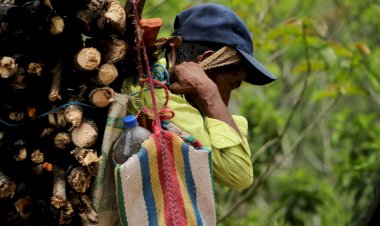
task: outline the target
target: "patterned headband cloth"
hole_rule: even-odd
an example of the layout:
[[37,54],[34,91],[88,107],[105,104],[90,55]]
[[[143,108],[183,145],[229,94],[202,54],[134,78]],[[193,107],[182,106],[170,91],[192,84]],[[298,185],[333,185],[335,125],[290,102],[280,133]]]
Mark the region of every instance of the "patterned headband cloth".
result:
[[217,51],[207,58],[206,59],[199,63],[205,71],[206,70],[207,70],[216,68],[236,63],[240,61],[241,59],[237,52],[234,48],[229,46],[225,46]]

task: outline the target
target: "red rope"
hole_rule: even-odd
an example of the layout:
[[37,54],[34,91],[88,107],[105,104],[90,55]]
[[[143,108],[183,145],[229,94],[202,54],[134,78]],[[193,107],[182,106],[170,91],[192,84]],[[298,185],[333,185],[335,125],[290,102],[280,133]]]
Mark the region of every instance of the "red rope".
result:
[[149,60],[147,55],[145,46],[144,42],[142,38],[142,32],[139,26],[139,21],[137,9],[138,7],[138,0],[134,0],[133,2],[135,27],[136,39],[136,43],[138,62],[138,69],[139,77],[142,78],[143,74],[143,68],[141,52],[143,52],[143,56],[144,58],[146,71],[147,73],[150,92],[152,99],[152,104],[154,115],[153,127],[154,133],[158,133],[162,130],[157,103],[155,96],[154,89],[154,82],[151,74]]
[[[151,97],[152,99],[153,114],[154,116],[152,125],[155,135],[157,135],[160,145],[159,149],[161,149],[163,165],[163,171],[165,179],[165,185],[164,194],[168,197],[169,217],[169,225],[178,226],[183,226],[180,221],[181,217],[178,211],[178,206],[177,204],[179,200],[176,200],[175,191],[171,185],[173,180],[171,177],[171,173],[174,169],[170,165],[170,156],[171,154],[167,147],[166,142],[163,135],[165,132],[161,126],[160,112],[163,115],[169,111],[166,107],[168,100],[168,91],[166,86],[158,81],[153,79],[151,74],[149,60],[147,55],[145,46],[144,42],[142,38],[142,32],[139,26],[139,21],[137,9],[138,7],[138,0],[133,0],[134,14],[135,29],[136,43],[138,62],[138,71],[140,79],[143,75],[142,56],[141,52],[142,50],[145,63],[145,68],[147,72],[148,79]],[[162,111],[158,111],[154,88],[155,83],[160,85],[165,88],[166,96],[166,101],[164,105],[164,109]],[[145,85],[144,82],[140,85]],[[174,117],[174,111],[172,115]]]

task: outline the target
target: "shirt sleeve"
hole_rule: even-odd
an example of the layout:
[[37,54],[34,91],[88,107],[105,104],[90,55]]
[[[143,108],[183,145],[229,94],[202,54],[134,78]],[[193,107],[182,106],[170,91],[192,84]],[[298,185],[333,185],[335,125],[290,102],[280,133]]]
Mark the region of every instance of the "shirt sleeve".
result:
[[212,159],[215,182],[237,189],[244,189],[253,184],[253,167],[251,157],[251,152],[247,140],[248,125],[247,120],[243,117],[234,115],[233,118],[241,133],[241,136],[229,125],[222,121],[210,118],[206,118],[206,123],[212,146]]

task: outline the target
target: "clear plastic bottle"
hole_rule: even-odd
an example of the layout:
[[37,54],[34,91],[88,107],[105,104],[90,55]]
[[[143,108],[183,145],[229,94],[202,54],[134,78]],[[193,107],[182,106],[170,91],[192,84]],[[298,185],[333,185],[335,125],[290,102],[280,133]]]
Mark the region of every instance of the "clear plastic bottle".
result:
[[124,129],[119,137],[113,146],[113,159],[117,164],[121,164],[125,162],[129,157],[138,152],[141,147],[141,144],[147,139],[148,139],[151,134],[151,132],[143,127],[139,126],[136,117],[133,115],[128,115],[123,118]]

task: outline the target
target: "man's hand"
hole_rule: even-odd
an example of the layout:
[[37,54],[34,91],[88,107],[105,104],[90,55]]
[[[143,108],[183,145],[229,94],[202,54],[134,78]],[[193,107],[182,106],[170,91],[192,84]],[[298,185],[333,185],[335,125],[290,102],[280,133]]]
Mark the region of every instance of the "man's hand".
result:
[[233,128],[240,134],[240,132],[232,118],[219,92],[218,87],[207,75],[203,69],[199,64],[192,62],[184,62],[172,67],[173,72],[171,76],[175,76],[175,82],[168,87],[174,93],[180,94],[184,94],[187,100],[192,104],[199,109],[202,114],[211,118],[217,119],[224,122],[228,124]]
[[168,87],[173,93],[180,94],[184,94],[187,100],[201,111],[203,115],[209,116],[210,110],[208,106],[211,104],[218,102],[218,99],[221,99],[218,89],[216,85],[207,75],[203,69],[199,64],[192,62],[184,62],[178,65],[177,65],[172,68],[173,71],[172,76],[175,76],[175,82]]
[[187,94],[193,96],[197,96],[202,99],[207,98],[211,91],[217,92],[218,89],[214,82],[210,79],[200,65],[196,63],[192,62],[184,62],[178,65],[172,67],[173,72],[171,76],[175,76],[174,83],[169,86],[169,88],[173,93],[182,94]]

